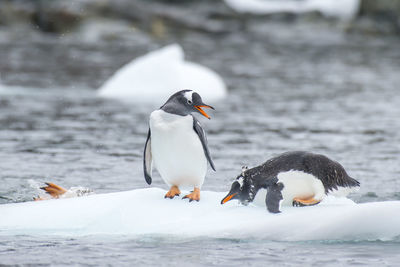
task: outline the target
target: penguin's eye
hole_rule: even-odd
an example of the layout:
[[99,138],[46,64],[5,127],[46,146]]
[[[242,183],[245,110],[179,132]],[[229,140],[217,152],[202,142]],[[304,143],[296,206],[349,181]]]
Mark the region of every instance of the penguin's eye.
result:
[[193,102],[191,101],[193,100],[188,99],[187,102],[190,106]]

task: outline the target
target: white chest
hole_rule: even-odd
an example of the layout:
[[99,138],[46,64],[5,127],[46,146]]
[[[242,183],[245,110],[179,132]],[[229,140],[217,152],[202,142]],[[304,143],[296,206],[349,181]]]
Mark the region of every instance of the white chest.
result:
[[[292,171],[282,172],[278,174],[278,182],[283,183],[284,187],[281,192],[283,198],[280,204],[283,206],[291,206],[294,198],[302,198],[306,199],[312,197],[318,200],[322,200],[325,196],[325,191],[324,187],[322,183],[319,179],[312,175],[301,171],[297,171],[291,170]],[[256,205],[262,206],[265,205],[265,198],[268,191],[264,189],[260,189],[257,193],[255,198],[252,202]]]
[[181,116],[168,113],[161,110],[155,110],[150,117],[151,143],[151,150],[155,166],[166,183],[176,185],[181,185],[186,184],[200,187],[204,180],[207,166],[207,162],[201,142],[198,136],[193,129],[193,117],[189,115],[185,116]]
[[321,181],[316,177],[310,174],[300,171],[293,171],[283,172],[278,174],[278,178],[279,182],[283,183],[284,187],[282,191],[283,200],[282,205],[291,205],[294,198],[298,198],[305,199],[312,197],[318,200],[322,200],[325,196],[325,190],[323,185]]

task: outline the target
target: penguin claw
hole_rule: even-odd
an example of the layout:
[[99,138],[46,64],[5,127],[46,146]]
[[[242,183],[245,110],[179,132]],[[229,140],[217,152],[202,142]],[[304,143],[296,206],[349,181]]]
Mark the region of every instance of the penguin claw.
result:
[[172,199],[176,196],[179,196],[179,194],[175,194],[177,195],[165,195],[164,198],[166,199],[167,198]]
[[176,186],[171,186],[170,190],[168,191],[164,197],[164,198],[168,198],[172,199],[176,196],[179,196],[181,192],[180,191],[178,187]]
[[199,202],[199,199],[193,199],[186,196],[183,198],[181,199],[188,198],[189,198],[189,202],[195,201]]
[[297,207],[299,207],[301,204],[297,201],[294,200],[292,203],[292,206]]
[[195,201],[199,202],[199,199],[193,199],[189,197],[187,195],[183,197],[182,200],[185,199],[189,199],[189,202]]
[[198,202],[200,199],[200,190],[197,188],[196,188],[189,194],[184,196],[182,199],[184,199],[188,198],[190,203],[191,202],[194,201],[194,200]]

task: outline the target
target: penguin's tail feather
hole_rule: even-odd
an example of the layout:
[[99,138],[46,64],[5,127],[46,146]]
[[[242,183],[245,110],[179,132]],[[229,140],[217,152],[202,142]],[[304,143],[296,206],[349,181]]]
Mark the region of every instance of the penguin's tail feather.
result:
[[351,187],[360,187],[360,182],[357,180],[349,176],[348,176],[346,180],[346,186]]

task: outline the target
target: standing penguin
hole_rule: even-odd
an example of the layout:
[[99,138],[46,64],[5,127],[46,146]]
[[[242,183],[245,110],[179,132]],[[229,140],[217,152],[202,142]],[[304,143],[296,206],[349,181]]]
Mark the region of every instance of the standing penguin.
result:
[[180,195],[180,186],[194,186],[193,192],[182,198],[188,198],[190,202],[194,200],[200,201],[200,190],[206,174],[208,161],[212,169],[215,171],[214,163],[211,158],[207,143],[206,135],[198,120],[190,114],[193,112],[197,112],[210,119],[209,115],[201,108],[209,108],[214,109],[212,106],[204,104],[199,94],[191,90],[182,90],[171,96],[161,108],[152,112],[150,116],[150,127],[144,149],[144,160],[143,164],[145,181],[150,185],[152,181],[152,164],[154,164],[163,179],[170,187],[170,189],[165,196],[165,198],[173,198]]
[[306,206],[315,205],[322,201],[325,196],[331,194],[337,196],[345,196],[353,190],[358,188],[360,184],[358,181],[350,177],[339,163],[330,159],[323,155],[300,151],[295,151],[291,152],[287,152],[270,159],[261,165],[250,169],[243,167],[242,172],[233,183],[230,191],[226,197],[222,199],[221,205],[232,199],[238,199],[241,203],[246,205],[250,202],[263,202],[271,213],[279,213],[281,205]]

